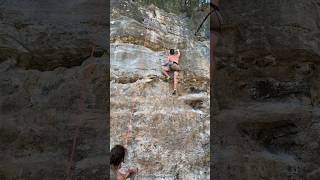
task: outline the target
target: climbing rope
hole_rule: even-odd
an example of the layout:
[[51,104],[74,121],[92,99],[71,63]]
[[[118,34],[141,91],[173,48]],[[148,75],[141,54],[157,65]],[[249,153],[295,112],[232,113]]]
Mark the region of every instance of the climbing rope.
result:
[[[129,136],[133,135],[132,134],[132,130],[133,128],[132,123],[134,116],[136,104],[137,98],[137,92],[134,92],[131,100],[132,104],[130,115],[127,131],[125,138],[125,145],[127,149],[128,147]],[[145,27],[144,38],[144,47],[146,47],[146,43],[147,33],[149,28],[150,22],[148,21],[146,21],[147,25],[143,27]],[[139,171],[138,167],[137,170],[136,174],[137,180],[140,180]],[[144,69],[145,64],[142,63],[140,69]],[[139,95],[141,96],[141,91],[139,91],[140,93]]]
[[217,7],[219,6],[217,6],[212,3],[210,3],[210,6],[214,9],[210,11],[203,20],[199,26],[197,30],[194,35],[196,36],[197,34],[200,30],[204,23],[210,15],[214,13],[218,21],[218,29],[214,29],[214,31],[216,31],[221,32],[222,28],[222,18],[220,14],[220,9]]
[[[82,123],[83,119],[80,118],[80,122],[79,120],[75,131],[73,137],[73,141],[71,151],[69,158],[68,164],[67,165],[66,180],[71,180],[73,176],[75,170],[74,163],[74,159],[77,143],[79,140],[80,131],[80,127]],[[80,112],[84,112],[85,110],[85,101],[84,99],[85,93],[84,91],[86,88],[83,82],[81,87],[80,102]],[[92,73],[95,68],[94,64],[89,64],[87,69],[85,69],[84,74],[84,78],[83,80],[85,81],[89,79]],[[99,3],[101,5],[99,9],[100,10],[98,14],[99,16],[98,15],[99,18],[97,22],[98,27],[101,22],[102,16],[104,13],[102,0],[100,0]],[[90,57],[93,57],[96,49],[97,39],[92,40],[94,41],[91,50]],[[96,33],[93,34],[97,34],[102,27],[99,28],[97,28]]]
[[[133,97],[132,104],[132,106],[129,120],[127,133],[125,139],[125,145],[128,146],[128,141],[129,137],[127,136],[131,135],[132,131],[132,121],[134,117],[135,106],[136,104],[137,94],[135,91],[132,97]],[[145,36],[144,41],[144,48],[146,45],[145,46],[147,31],[149,29],[146,29],[144,35]],[[143,69],[144,68],[144,64],[142,64],[144,63],[140,64],[140,69]]]
[[[73,140],[71,152],[67,168],[67,173],[66,180],[71,180],[73,176],[73,171],[75,170],[74,165],[74,157],[77,144],[79,137],[80,131],[80,127],[83,121],[83,120],[81,117],[80,120],[77,125],[76,129],[73,136]],[[85,110],[85,102],[84,98],[85,94],[84,88],[85,90],[86,88],[84,84],[86,83],[82,83],[81,89],[80,100],[80,112],[84,112]],[[95,67],[91,64],[84,72],[84,78],[83,80],[85,81],[89,79]]]
[[[132,134],[132,128],[133,130],[132,124],[132,120],[134,116],[134,112],[136,101],[136,93],[134,92],[131,97],[131,102],[132,106],[131,107],[129,121],[127,125],[128,125],[127,127],[127,131],[124,138],[124,146],[127,150],[128,153],[128,151],[129,138],[130,138]],[[128,172],[129,171],[125,171],[127,172],[119,173],[126,176],[129,175]],[[117,96],[121,96],[120,92],[116,90],[117,94]],[[116,49],[119,46],[115,46]],[[117,56],[117,54],[114,55]],[[116,57],[115,57],[116,59],[118,58]]]
[[[125,146],[128,150],[128,146],[129,136],[131,137],[132,133],[132,129],[133,129],[132,123],[134,116],[136,105],[137,98],[137,94],[136,91],[133,95],[132,101],[131,101],[132,103],[130,116],[128,126],[127,132],[125,138]],[[139,170],[137,167],[137,172],[135,174],[137,178],[137,180],[140,180],[139,171]],[[140,94],[141,96],[141,91]]]

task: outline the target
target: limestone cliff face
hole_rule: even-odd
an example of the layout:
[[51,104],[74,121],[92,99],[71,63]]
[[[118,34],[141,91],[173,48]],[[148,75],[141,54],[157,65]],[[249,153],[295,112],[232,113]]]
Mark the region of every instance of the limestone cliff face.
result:
[[0,27],[1,31],[0,36],[0,63],[10,57],[17,59],[17,65],[26,69],[37,69],[41,71],[52,70],[58,67],[70,67],[80,65],[91,53],[93,45],[97,45],[96,52],[96,56],[100,57],[106,47],[106,38],[108,34],[105,30],[107,24],[104,13],[106,12],[106,2],[97,0],[95,1],[81,1],[69,0],[49,2],[50,1],[23,1],[15,0],[11,1],[7,0],[0,1]]
[[212,156],[215,168],[213,174],[216,179],[244,179],[248,180],[265,179],[304,179],[308,180],[319,179],[320,124],[319,112],[320,62],[320,36],[319,12],[320,7],[318,1],[254,1],[245,3],[231,0],[233,1],[223,1],[221,5],[225,21],[224,34],[218,46],[217,53],[217,68],[215,76],[215,96],[219,106],[212,122],[215,130]]
[[[209,106],[209,41],[198,42],[192,35],[192,30],[188,29],[184,20],[175,14],[168,13],[154,6],[143,6],[133,3],[122,2],[112,10],[111,23],[111,37],[112,41],[110,53],[111,67],[110,77],[111,115],[111,147],[116,144],[123,144],[129,121],[132,117],[133,134],[130,140],[129,149],[128,165],[140,167],[140,179],[153,179],[157,178],[172,179],[209,179],[209,135],[210,131]],[[164,82],[161,78],[161,65],[168,56],[163,52],[164,48],[179,48],[182,54],[180,62],[182,68],[177,96],[172,96],[172,82]]]
[[105,71],[103,60],[105,59],[91,58],[84,62],[81,66],[74,67],[69,69],[65,68],[59,68],[54,71],[48,71],[42,72],[35,70],[25,70],[17,68],[15,60],[9,60],[5,61],[0,64],[0,87],[1,91],[0,103],[1,137],[0,174],[0,179],[64,179],[67,171],[73,142],[74,138],[77,137],[77,145],[74,151],[74,163],[75,167],[73,173],[74,177],[88,179],[94,177],[98,179],[105,179],[107,173],[105,167],[107,164],[106,156],[107,151],[105,147],[107,142],[106,135],[106,126],[100,125],[105,123],[105,86],[105,76],[101,76]]
[[[0,151],[0,179],[23,179],[42,180],[65,179],[74,138],[77,137],[77,143],[74,150],[73,169],[73,179],[106,179],[107,170],[105,168],[107,164],[106,134],[107,130],[105,124],[106,105],[105,100],[106,94],[105,90],[106,80],[105,72],[106,58],[102,56],[101,48],[105,43],[106,35],[102,38],[106,28],[105,23],[99,24],[98,18],[102,16],[97,14],[99,7],[106,7],[101,3],[95,3],[87,1],[0,1]],[[91,47],[97,41],[97,53],[90,57]]]

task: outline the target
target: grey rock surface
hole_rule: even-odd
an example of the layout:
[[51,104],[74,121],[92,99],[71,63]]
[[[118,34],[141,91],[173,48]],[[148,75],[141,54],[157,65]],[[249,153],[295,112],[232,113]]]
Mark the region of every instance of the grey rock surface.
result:
[[[191,30],[186,28],[183,20],[177,15],[167,13],[154,6],[132,6],[124,3],[117,8],[114,8],[111,21],[111,39],[114,39],[110,49],[111,65],[110,79],[111,125],[111,147],[116,144],[123,144],[130,120],[132,119],[133,132],[130,140],[128,158],[126,166],[137,166],[140,170],[140,178],[144,180],[155,179],[204,179],[210,179],[209,159],[210,161],[209,150],[210,123],[209,114],[209,41],[200,42],[193,38],[182,37],[186,34],[191,34]],[[181,69],[177,96],[171,95],[172,89],[172,81],[168,82],[163,81],[161,73],[161,66],[165,61],[168,55],[162,51],[166,48],[179,48],[181,52]],[[149,20],[153,23],[150,28],[146,28],[144,23]],[[175,26],[175,33],[167,29],[171,26]],[[126,14],[126,10],[133,11]],[[139,19],[134,15],[139,14]]]
[[3,0],[0,5],[0,31],[0,62],[6,60],[9,56],[18,59],[17,64],[26,69],[37,69],[41,71],[52,70],[60,66],[69,67],[80,65],[87,58],[91,55],[93,46],[96,46],[96,56],[100,57],[106,47],[106,38],[108,34],[105,30],[107,26],[106,17],[106,2],[97,0],[95,1],[74,1],[74,0],[47,2],[49,1],[19,1],[15,0],[11,1]]
[[220,40],[217,50],[217,68],[214,81],[215,85],[214,91],[217,102],[213,119],[214,133],[212,157],[214,165],[213,175],[216,180],[233,179],[244,179],[248,180],[265,179],[299,179],[312,180],[319,179],[319,155],[320,132],[318,127],[320,122],[319,113],[319,81],[320,64],[319,9],[319,1],[292,1],[288,2],[282,1],[254,1],[245,3],[231,0],[233,1],[223,1],[221,5],[225,23],[223,30],[224,36]]
[[[74,179],[107,179],[107,151],[106,147],[107,141],[106,126],[101,126],[106,120],[106,75],[105,68],[107,58],[103,56],[106,47],[107,23],[104,14],[106,10],[105,1],[89,1],[85,0],[79,1],[68,0],[64,1],[17,1],[1,0],[0,5],[0,151],[0,179],[19,179],[46,180],[65,179],[70,163],[73,167],[71,171]],[[74,149],[73,162],[69,163],[72,151]],[[95,52],[91,57],[91,50],[95,46]],[[72,148],[75,137],[76,141],[76,148]]]
[[100,179],[105,179],[107,175],[105,167],[108,163],[106,159],[107,152],[106,145],[107,141],[106,136],[106,127],[101,125],[105,120],[105,111],[106,105],[103,97],[106,97],[105,88],[105,76],[101,76],[105,71],[105,59],[99,58],[89,58],[80,66],[69,68],[60,67],[53,71],[24,70],[14,66],[16,60],[9,60],[5,61],[0,64],[0,90],[1,94],[0,101],[0,122],[1,136],[0,175],[1,179],[64,179],[67,171],[74,138],[77,137],[77,145],[74,150],[74,170],[72,170],[74,178],[81,178],[90,179],[93,177]]

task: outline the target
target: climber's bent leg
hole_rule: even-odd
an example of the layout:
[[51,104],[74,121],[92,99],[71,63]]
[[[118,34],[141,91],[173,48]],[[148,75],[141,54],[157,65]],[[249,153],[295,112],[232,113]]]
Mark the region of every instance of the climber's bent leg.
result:
[[173,85],[174,93],[176,93],[177,88],[178,78],[179,72],[178,71],[174,71],[174,84]]
[[162,68],[162,72],[166,77],[170,77],[168,73],[170,71],[168,67],[167,66],[163,66]]

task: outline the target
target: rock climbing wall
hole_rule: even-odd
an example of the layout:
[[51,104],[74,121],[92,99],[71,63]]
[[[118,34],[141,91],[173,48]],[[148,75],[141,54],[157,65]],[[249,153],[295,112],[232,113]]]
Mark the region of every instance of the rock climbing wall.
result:
[[69,69],[63,68],[59,68],[53,71],[43,72],[32,70],[16,69],[16,60],[8,60],[0,64],[0,86],[1,90],[0,105],[1,113],[0,117],[1,121],[1,132],[0,179],[65,179],[67,171],[74,138],[77,137],[77,145],[74,151],[74,170],[72,170],[75,178],[94,178],[102,179],[106,177],[106,172],[105,167],[108,163],[105,159],[107,151],[105,147],[107,142],[106,135],[106,127],[101,125],[105,120],[105,101],[100,97],[105,97],[105,77],[101,76],[104,72],[104,65],[100,62],[104,59],[92,58],[85,61],[83,65]]
[[[60,1],[2,1],[0,3],[0,153],[0,179],[50,180],[55,179],[66,179],[69,164],[71,167],[72,179],[107,179],[106,167],[107,163],[107,127],[101,124],[106,124],[106,78],[105,74],[106,56],[103,56],[105,44],[107,23],[98,19],[104,20],[104,16],[95,12],[104,11],[102,7],[106,7],[103,1],[74,1],[70,0]],[[96,51],[90,58],[92,47],[96,44]],[[72,149],[75,137],[77,145]],[[69,162],[73,150],[73,162]]]
[[69,67],[81,65],[84,60],[90,56],[93,45],[97,45],[95,54],[99,56],[103,55],[103,50],[107,47],[106,43],[107,31],[107,21],[105,13],[107,10],[106,2],[102,0],[89,1],[61,0],[52,2],[46,1],[38,1],[0,0],[0,41],[1,45],[0,50],[0,63],[10,57],[17,59],[17,66],[27,69],[36,69],[42,71],[52,70],[58,67]]
[[232,0],[230,1],[222,1],[221,7],[225,22],[223,36],[220,40],[217,51],[217,68],[214,81],[215,85],[214,92],[218,107],[212,121],[215,132],[213,136],[214,144],[211,154],[214,165],[213,174],[215,179],[221,180],[243,179],[247,180],[266,179],[296,179],[315,180],[320,178],[320,161],[319,157],[320,147],[320,115],[319,103],[320,61],[320,38],[319,34],[320,26],[319,1],[258,1],[244,2]]
[[[154,6],[142,6],[138,4],[122,1],[113,7],[111,21],[111,38],[110,61],[111,67],[110,71],[111,133],[111,147],[117,144],[123,144],[130,119],[132,118],[133,133],[128,146],[129,151],[126,166],[137,166],[140,170],[140,178],[143,180],[160,178],[165,179],[209,179],[209,162],[210,158],[209,147],[210,122],[209,115],[209,41],[196,41],[192,34],[192,30],[187,28],[184,20],[179,16],[164,11]],[[163,52],[164,48],[179,48],[181,52],[181,65],[182,69],[179,82],[178,95],[172,97],[172,82],[163,82],[161,72],[161,65],[166,59],[168,55]]]

